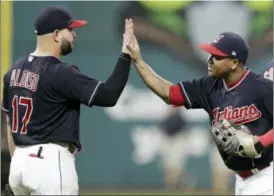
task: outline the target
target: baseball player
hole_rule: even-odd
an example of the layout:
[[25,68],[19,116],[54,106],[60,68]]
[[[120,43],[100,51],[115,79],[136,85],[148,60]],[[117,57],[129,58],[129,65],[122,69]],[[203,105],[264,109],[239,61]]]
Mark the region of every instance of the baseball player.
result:
[[[261,143],[263,143],[263,146],[267,147],[273,145],[273,140],[274,130],[272,129],[265,134],[259,138]],[[264,73],[264,78],[268,79],[272,81],[273,81],[273,58],[272,61],[269,63],[267,68]]]
[[134,47],[127,46],[131,53],[131,57],[140,76],[144,82],[151,90],[168,104],[179,106],[184,106],[188,109],[203,108],[208,112],[212,123],[211,133],[218,147],[218,149],[227,167],[236,172],[236,180],[235,195],[273,195],[273,145],[269,140],[273,132],[273,86],[272,82],[253,72],[246,67],[248,58],[249,48],[245,41],[237,34],[230,32],[226,32],[220,34],[212,43],[206,44],[199,44],[200,48],[210,54],[208,61],[208,70],[209,76],[196,79],[189,81],[184,81],[177,84],[173,84],[157,75],[142,59],[139,46],[136,37]]
[[125,20],[125,28],[122,52],[117,62],[115,69],[109,78],[104,82],[99,81],[83,74],[77,66],[62,62],[59,57],[70,54],[73,48],[73,43],[76,37],[75,28],[82,27],[88,23],[82,20],[74,20],[69,12],[65,9],[61,7],[49,7],[42,10],[36,20],[34,26],[37,37],[37,46],[35,51],[16,62],[4,76],[3,104],[2,109],[6,112],[8,128],[10,151],[12,157],[10,169],[9,183],[15,195],[78,195],[78,178],[75,166],[75,153],[81,150],[81,146],[79,138],[79,125],[80,103],[90,107],[94,105],[104,107],[110,107],[115,105],[126,84],[129,75],[131,60],[126,45],[133,43],[133,27],[132,20]]

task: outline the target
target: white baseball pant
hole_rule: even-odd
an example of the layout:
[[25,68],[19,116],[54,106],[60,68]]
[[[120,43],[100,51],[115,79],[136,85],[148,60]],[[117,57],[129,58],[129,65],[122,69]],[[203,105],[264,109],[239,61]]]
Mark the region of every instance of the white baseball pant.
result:
[[273,162],[271,162],[270,166],[260,171],[245,179],[241,178],[240,176],[236,175],[235,195],[273,195]]
[[[75,165],[75,156],[69,152],[67,147],[63,147],[59,145],[55,144],[39,144],[41,145],[36,145],[24,147],[16,147],[14,154],[11,161],[10,170],[9,183],[15,195],[78,195],[78,178]],[[40,147],[42,146],[41,157],[36,157]]]

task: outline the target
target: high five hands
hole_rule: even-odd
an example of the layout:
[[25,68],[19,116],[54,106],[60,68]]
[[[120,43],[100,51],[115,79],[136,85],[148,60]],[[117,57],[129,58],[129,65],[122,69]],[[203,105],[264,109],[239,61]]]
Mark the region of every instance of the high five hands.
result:
[[134,63],[142,61],[142,59],[139,45],[137,40],[134,34],[134,24],[132,19],[125,19],[125,28],[123,36],[123,43],[122,52],[130,55],[132,60]]

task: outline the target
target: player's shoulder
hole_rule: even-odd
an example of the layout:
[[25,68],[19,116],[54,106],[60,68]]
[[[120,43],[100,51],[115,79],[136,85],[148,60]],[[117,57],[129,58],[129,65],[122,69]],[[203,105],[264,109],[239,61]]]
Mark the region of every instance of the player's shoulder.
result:
[[68,70],[75,69],[80,70],[79,67],[73,64],[64,63],[64,62],[60,64],[60,68],[65,69],[63,70]]
[[200,79],[202,83],[203,83],[212,88],[217,87],[218,87],[218,86],[223,84],[223,80],[220,78],[212,76],[205,76]]
[[62,62],[63,63],[59,63],[57,68],[58,74],[62,74],[66,75],[76,73],[74,72],[78,72],[80,71],[79,67],[75,65]]
[[22,65],[24,62],[25,56],[23,57],[21,57],[16,60],[9,68],[6,73],[5,72],[3,79],[4,77],[4,81],[10,80],[9,79],[13,70],[19,68],[21,64]]
[[216,77],[210,76],[201,76],[203,77],[193,79],[193,81],[199,82],[200,83],[213,85],[216,84],[222,80]]
[[24,63],[27,58],[26,54],[25,56],[22,56],[17,59],[16,60],[14,63],[12,67],[15,68],[23,64],[24,64]]
[[57,58],[53,56],[37,56],[30,54],[28,57],[29,61],[36,65],[41,70],[45,70],[42,72],[46,72],[48,74],[58,76],[59,73],[64,71],[65,70],[69,69],[71,66],[71,65],[65,62],[64,62]]
[[52,56],[36,56],[31,54],[27,54],[27,55],[19,57],[13,64],[9,70],[10,71],[14,70],[15,69],[21,69],[25,68],[23,67],[25,63],[30,63],[33,65],[40,66],[44,66],[45,64],[47,68],[54,67],[58,67],[59,64],[62,64],[62,62],[58,59]]
[[17,59],[16,60],[10,67],[7,72],[6,75],[10,74],[12,71],[12,70],[20,68],[24,63],[26,58],[26,56],[22,56]]
[[250,74],[250,78],[251,82],[250,83],[253,89],[254,87],[257,88],[261,91],[261,90],[265,89],[270,90],[268,89],[273,89],[273,81],[270,80],[265,78],[263,75],[259,74],[256,73],[251,71]]
[[211,76],[205,76],[201,77],[192,79],[194,80],[188,81],[184,81],[180,83],[184,85],[182,86],[188,85],[190,84],[198,87],[204,89],[209,92],[216,91],[219,87],[221,83],[221,79]]
[[38,69],[50,72],[56,73],[60,67],[64,64],[61,60],[53,56],[37,56],[30,54],[28,57],[28,61],[34,63],[32,64],[38,68]]
[[259,84],[272,84],[272,81],[269,80],[263,77],[263,75],[256,73],[252,71],[251,70],[249,75],[251,76],[249,78],[253,81],[255,81]]

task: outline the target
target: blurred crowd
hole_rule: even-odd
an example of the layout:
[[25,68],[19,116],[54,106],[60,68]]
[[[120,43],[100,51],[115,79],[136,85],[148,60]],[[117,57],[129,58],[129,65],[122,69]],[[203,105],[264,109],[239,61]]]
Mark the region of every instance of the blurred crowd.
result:
[[211,181],[211,192],[218,194],[228,194],[231,190],[231,184],[234,176],[232,172],[226,168],[221,158],[214,142],[209,134],[209,131],[203,126],[196,125],[190,120],[190,116],[199,115],[202,120],[208,116],[202,111],[188,111],[184,109],[170,107],[168,110],[168,115],[159,123],[154,126],[151,126],[141,134],[142,130],[139,130],[139,136],[134,138],[139,141],[135,141],[135,162],[141,165],[145,165],[153,160],[148,159],[148,152],[154,145],[154,156],[160,158],[160,168],[163,174],[163,180],[164,188],[171,190],[182,190],[188,193],[195,191],[197,188],[197,176],[190,171],[188,171],[186,166],[189,159],[194,158],[198,162],[199,157],[205,156],[209,156],[210,169],[212,174],[210,181]]
[[198,49],[197,44],[211,41],[213,37],[217,35],[221,32],[231,31],[239,34],[245,38],[249,44],[251,49],[249,57],[250,62],[262,56],[267,48],[272,50],[273,40],[273,5],[271,1],[191,1],[164,1],[160,2],[150,1],[132,1],[122,3],[119,12],[120,20],[119,33],[122,32],[124,18],[129,17],[133,18],[135,23],[135,33],[139,40],[141,40],[141,44],[150,47],[160,47],[168,53],[172,53],[182,61],[196,65],[204,64],[206,58],[206,54]]

